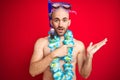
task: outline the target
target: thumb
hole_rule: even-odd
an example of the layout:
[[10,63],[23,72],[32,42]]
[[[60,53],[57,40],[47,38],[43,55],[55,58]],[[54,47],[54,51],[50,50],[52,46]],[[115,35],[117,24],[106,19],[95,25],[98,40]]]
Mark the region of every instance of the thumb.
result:
[[93,44],[93,42],[90,42],[89,46],[90,48]]

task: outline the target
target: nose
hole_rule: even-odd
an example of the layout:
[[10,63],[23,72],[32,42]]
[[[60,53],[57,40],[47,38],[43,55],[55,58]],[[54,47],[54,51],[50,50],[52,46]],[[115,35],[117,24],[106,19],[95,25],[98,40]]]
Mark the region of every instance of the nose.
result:
[[62,27],[63,24],[61,20],[59,23],[59,27]]

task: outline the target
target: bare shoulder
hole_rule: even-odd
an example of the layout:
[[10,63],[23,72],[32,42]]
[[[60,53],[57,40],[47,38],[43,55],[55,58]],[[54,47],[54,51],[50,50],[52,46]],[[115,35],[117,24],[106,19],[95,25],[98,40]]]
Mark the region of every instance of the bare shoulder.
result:
[[47,40],[47,37],[43,37],[45,38],[40,38],[35,42],[33,54],[31,59],[31,63],[42,59],[43,57],[43,49],[46,44]]
[[75,46],[82,47],[84,47],[84,43],[82,41],[75,39],[74,38],[75,44]]
[[47,37],[44,37],[42,38],[37,39],[36,43],[35,41],[35,46],[43,46],[48,42],[48,38]]
[[74,38],[75,43],[75,47],[80,51],[84,51],[85,49],[84,43],[82,41],[75,39]]
[[47,37],[45,37],[37,39],[36,43],[42,43],[47,41],[48,40]]

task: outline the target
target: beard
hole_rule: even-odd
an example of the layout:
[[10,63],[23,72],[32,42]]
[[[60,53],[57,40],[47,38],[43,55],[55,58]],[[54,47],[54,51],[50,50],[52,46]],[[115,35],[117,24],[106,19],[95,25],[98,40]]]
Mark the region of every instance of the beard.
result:
[[55,33],[56,32],[58,36],[64,36],[65,32],[66,34],[67,28],[59,27],[55,29]]

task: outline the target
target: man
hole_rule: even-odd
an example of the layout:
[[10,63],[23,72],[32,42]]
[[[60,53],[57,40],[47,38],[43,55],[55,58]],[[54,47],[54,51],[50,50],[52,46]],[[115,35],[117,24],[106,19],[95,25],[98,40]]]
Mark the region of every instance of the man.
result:
[[[68,38],[71,37],[72,33],[67,30],[70,25],[71,21],[69,18],[69,11],[68,9],[72,7],[70,6],[62,4],[64,3],[59,3],[56,5],[51,6],[54,8],[52,12],[51,17],[50,23],[52,27],[53,27],[52,32],[54,32],[54,33],[53,38],[50,33],[50,35],[43,38],[38,39],[35,44],[33,55],[31,59],[29,71],[30,73],[33,77],[42,73],[43,73],[43,80],[76,80],[75,67],[76,69],[76,63],[78,63],[78,68],[79,72],[84,78],[88,78],[91,72],[92,68],[92,61],[94,53],[99,50],[102,46],[106,44],[107,40],[108,39],[105,39],[100,42],[96,44],[92,45],[92,43],[88,46],[86,50],[85,49],[84,45],[81,41],[77,40],[74,38],[68,41],[68,44],[66,43],[64,43],[66,37],[65,36],[68,32],[68,34],[70,33],[70,36],[68,36]],[[55,46],[57,45],[53,46],[55,38],[54,37],[58,37],[58,47]],[[69,50],[73,51],[71,53],[71,54],[68,53],[70,52]],[[59,59],[56,63],[55,60],[58,59]],[[66,67],[63,66],[66,65],[70,65]],[[70,55],[71,56],[69,58],[68,55]],[[56,64],[58,64],[56,68]],[[66,60],[62,59],[65,58]],[[53,41],[53,42],[50,41],[54,40]],[[73,41],[71,42],[69,42],[69,41]],[[55,29],[55,32],[54,31]],[[51,47],[52,46],[54,47]],[[55,61],[55,64],[54,63]]]

